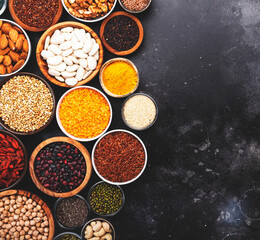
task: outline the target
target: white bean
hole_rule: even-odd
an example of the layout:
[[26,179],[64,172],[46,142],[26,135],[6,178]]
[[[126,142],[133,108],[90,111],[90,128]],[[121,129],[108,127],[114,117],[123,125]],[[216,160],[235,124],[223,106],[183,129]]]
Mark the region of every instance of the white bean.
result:
[[63,77],[59,76],[55,76],[55,77],[58,81],[63,82],[65,81]]
[[76,74],[76,72],[69,72],[65,71],[60,74],[65,78],[70,78],[75,76]]
[[91,71],[87,71],[83,77],[83,79],[85,79],[93,72]]
[[70,33],[73,31],[73,27],[64,27],[66,28],[62,28],[61,31],[61,32]]
[[52,52],[57,55],[61,55],[62,53],[61,49],[56,45],[52,44],[48,46],[48,50]]
[[57,66],[62,62],[63,58],[60,56],[52,56],[54,57],[49,57],[47,60],[48,65]]
[[47,36],[45,41],[44,50],[48,50],[47,49],[50,43],[50,36]]
[[90,52],[89,53],[90,57],[91,56],[95,55],[99,48],[99,44],[95,43],[94,44]]
[[98,62],[99,58],[99,51],[97,51],[96,54],[93,55],[93,56]]
[[88,40],[84,43],[83,50],[84,53],[89,53],[91,50],[93,45],[93,41],[92,43],[91,39]]
[[79,59],[79,63],[81,67],[86,68],[87,68],[88,64],[86,59]]
[[79,58],[86,58],[89,56],[86,54],[81,50],[76,50],[75,52],[74,50],[74,55]]
[[50,68],[49,68],[48,72],[51,76],[55,76],[56,77],[60,75],[60,72],[54,69]]
[[65,39],[64,38],[62,35],[58,35],[56,36],[52,36],[50,40],[51,44],[56,44],[57,45],[63,43]]
[[76,77],[75,78],[79,81],[81,81],[82,80],[84,75],[85,75],[85,72],[84,67],[83,69],[80,65],[77,71]]
[[63,33],[62,34],[62,35],[66,41],[70,41],[72,39],[73,35],[73,34],[65,32]]
[[70,58],[66,57],[64,59],[63,57],[63,61],[69,66],[72,66],[73,64],[72,60]]
[[80,63],[79,62],[74,56],[68,56],[69,59],[76,64]]
[[73,42],[72,45],[73,50],[77,50],[82,48],[83,46],[83,42]]
[[73,53],[73,49],[68,49],[64,51],[63,50],[62,54],[65,58],[66,57],[72,54]]
[[64,62],[61,62],[60,64],[56,66],[50,65],[49,64],[49,68],[55,69],[56,70],[60,72],[66,71],[65,70],[67,66]]
[[55,56],[53,52],[47,50],[43,50],[41,53],[41,55],[46,61],[47,58]]
[[75,72],[79,67],[79,65],[75,64],[76,65],[68,66],[66,67],[66,71],[69,72]]
[[88,31],[86,34],[86,39],[91,39],[91,35]]
[[71,41],[66,41],[61,44],[59,45],[61,46],[59,46],[61,50],[66,50],[70,48],[71,48],[72,45]]
[[88,66],[88,67],[90,70],[94,70],[97,66],[97,62],[95,58],[90,56],[90,57],[87,58]]
[[66,84],[70,86],[75,86],[77,84],[78,80],[75,78],[66,78],[65,81]]

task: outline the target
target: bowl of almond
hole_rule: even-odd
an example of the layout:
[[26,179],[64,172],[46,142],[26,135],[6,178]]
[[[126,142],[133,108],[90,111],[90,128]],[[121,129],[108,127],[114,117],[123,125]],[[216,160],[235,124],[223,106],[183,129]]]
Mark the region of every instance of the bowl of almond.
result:
[[0,78],[5,77],[18,72],[26,65],[29,59],[31,52],[31,45],[30,40],[28,36],[24,30],[19,25],[12,21],[5,19],[0,19]]

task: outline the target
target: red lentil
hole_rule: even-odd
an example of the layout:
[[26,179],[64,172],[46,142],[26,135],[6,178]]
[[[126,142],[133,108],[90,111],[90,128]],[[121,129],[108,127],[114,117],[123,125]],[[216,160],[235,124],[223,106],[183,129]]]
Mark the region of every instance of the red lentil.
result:
[[145,154],[144,149],[142,145],[138,139],[132,135],[125,132],[120,131],[116,132],[113,132],[103,137],[97,145],[94,154],[94,159],[97,170],[101,176],[108,180],[112,182],[126,182],[131,180],[138,176],[142,170],[144,166],[145,162]]
[[29,26],[39,28],[45,27],[51,25],[57,13],[59,5],[59,0],[36,0],[38,1],[32,0],[14,0],[13,8],[14,8],[15,13],[19,19],[20,21]]

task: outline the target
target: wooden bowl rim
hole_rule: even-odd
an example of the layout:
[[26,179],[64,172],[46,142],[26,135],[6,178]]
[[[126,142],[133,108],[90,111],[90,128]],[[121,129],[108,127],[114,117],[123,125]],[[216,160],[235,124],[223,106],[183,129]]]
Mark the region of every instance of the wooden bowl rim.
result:
[[55,229],[55,225],[53,215],[50,209],[46,203],[39,197],[35,194],[25,190],[16,189],[12,189],[2,192],[0,192],[0,198],[1,198],[14,195],[21,195],[32,198],[35,201],[40,205],[41,205],[44,210],[47,217],[48,217],[49,227],[49,233],[48,240],[53,240],[54,236]]
[[[54,25],[47,29],[42,35],[39,40],[37,44],[36,51],[36,57],[38,65],[43,75],[51,82],[56,85],[63,87],[71,88],[83,85],[87,83],[93,79],[98,73],[102,65],[103,61],[103,48],[101,40],[93,29],[86,25],[82,23],[71,21],[64,21],[66,22],[61,22]],[[74,86],[69,86],[63,82],[58,81],[57,79],[53,77],[48,74],[48,71],[43,70],[46,65],[47,67],[46,61],[42,59],[41,54],[41,52],[43,48],[45,40],[47,36],[51,36],[54,31],[69,26],[81,28],[82,28],[87,32],[89,32],[99,45],[99,60],[98,60],[96,69],[92,71],[92,73],[85,79],[80,81]]]
[[[109,96],[117,98],[123,98],[129,96],[134,93],[137,89],[139,85],[140,81],[140,77],[139,72],[135,64],[131,61],[128,59],[119,57],[117,58],[113,58],[104,63],[101,68],[99,75],[99,78],[100,84],[102,88]],[[103,72],[106,67],[114,62],[118,62],[116,61],[122,61],[127,63],[134,68],[135,71],[137,75],[137,83],[134,89],[130,92],[126,94],[122,95],[117,95],[110,92],[106,87],[103,81]]]
[[49,119],[42,127],[31,132],[19,132],[12,129],[6,124],[4,122],[0,116],[0,125],[5,129],[14,134],[21,135],[32,135],[38,133],[47,127],[51,122],[54,117],[56,110],[56,98],[53,90],[46,80],[45,80],[41,77],[33,73],[25,72],[18,72],[3,79],[0,83],[0,90],[6,82],[7,82],[12,78],[16,76],[21,76],[25,75],[33,77],[43,82],[47,87],[50,91],[52,96],[53,102],[53,108],[52,113]]
[[119,0],[119,3],[124,10],[130,13],[135,14],[141,13],[145,11],[150,5],[152,1],[153,0],[149,0],[148,4],[145,6],[146,7],[141,10],[139,10],[137,11],[128,9],[123,3],[122,0]]
[[[135,134],[133,132],[123,129],[115,129],[110,131],[109,131],[104,134],[98,139],[93,147],[91,155],[92,164],[95,172],[101,179],[109,184],[116,185],[126,185],[131,183],[135,181],[142,175],[146,168],[148,160],[148,156],[146,147],[142,140]],[[113,182],[103,177],[98,171],[95,164],[95,160],[94,156],[96,148],[99,142],[106,136],[112,133],[116,133],[114,132],[124,132],[131,135],[137,139],[141,144],[143,147],[145,155],[145,160],[144,165],[142,169],[136,177],[128,181],[124,182]]]
[[[55,137],[49,138],[40,143],[34,150],[31,155],[29,165],[29,169],[31,177],[36,187],[47,195],[59,198],[64,198],[73,196],[80,192],[87,184],[91,176],[92,170],[92,164],[89,152],[88,151],[84,145],[70,138],[62,136],[59,136]],[[74,145],[82,154],[85,160],[86,166],[86,173],[84,178],[81,184],[76,188],[71,191],[67,192],[58,193],[50,190],[44,187],[39,181],[36,176],[34,169],[34,165],[35,159],[41,149],[50,144],[55,142],[65,142]]]
[[8,187],[3,189],[0,189],[0,192],[5,191],[9,189],[13,188],[18,184],[21,182],[25,175],[27,171],[28,165],[28,155],[25,147],[23,143],[18,137],[11,133],[5,130],[0,129],[0,133],[2,133],[8,135],[13,138],[18,142],[22,149],[24,153],[24,157],[25,163],[23,171],[18,180]]
[[61,2],[61,0],[57,1],[59,2],[59,6],[56,14],[54,18],[52,23],[49,25],[45,27],[40,28],[34,27],[29,26],[22,22],[18,17],[15,12],[13,7],[14,1],[15,0],[9,0],[8,6],[9,8],[10,13],[15,22],[16,22],[25,29],[32,32],[39,32],[44,31],[50,27],[51,26],[58,22],[62,14],[63,10],[63,6]]
[[[112,105],[111,104],[109,100],[104,93],[99,90],[99,89],[89,86],[77,86],[79,87],[75,87],[68,90],[62,95],[58,102],[56,109],[56,120],[61,131],[70,138],[76,140],[76,141],[87,142],[93,141],[99,138],[105,133],[106,133],[110,126],[112,121],[113,115]],[[81,88],[91,89],[96,91],[102,95],[104,97],[108,104],[110,109],[110,119],[108,124],[104,131],[98,135],[92,138],[78,138],[68,133],[61,123],[59,115],[59,112],[60,106],[65,96],[71,92]]]
[[[102,41],[102,42],[107,49],[107,50],[116,55],[123,56],[128,55],[136,51],[140,46],[143,40],[144,34],[144,32],[142,24],[138,18],[131,14],[123,11],[118,11],[111,14],[111,15],[102,22],[100,29],[100,37]],[[121,16],[119,15],[127,16],[131,18],[137,25],[139,29],[139,37],[137,42],[135,46],[132,48],[128,50],[122,51],[118,51],[112,48],[106,41],[104,35],[104,31],[105,27],[109,20],[116,16]]]

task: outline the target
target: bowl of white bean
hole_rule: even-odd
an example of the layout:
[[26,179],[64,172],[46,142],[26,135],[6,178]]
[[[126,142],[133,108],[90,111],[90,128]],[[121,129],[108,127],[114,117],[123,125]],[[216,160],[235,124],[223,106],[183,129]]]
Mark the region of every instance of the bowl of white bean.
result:
[[53,83],[59,86],[66,87],[73,87],[85,84],[94,78],[100,69],[103,61],[103,49],[101,41],[96,33],[90,28],[84,24],[76,22],[63,22],[55,25],[46,30],[39,40],[36,50],[36,54],[37,62],[41,71],[46,78]]

